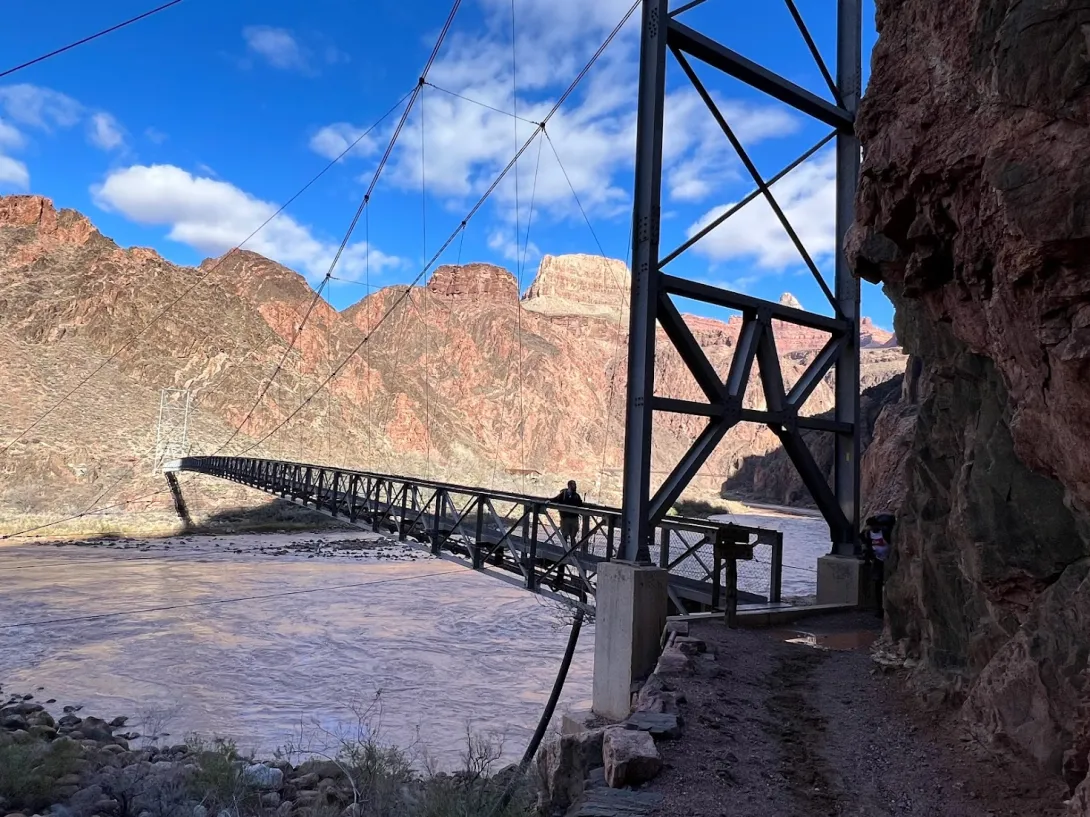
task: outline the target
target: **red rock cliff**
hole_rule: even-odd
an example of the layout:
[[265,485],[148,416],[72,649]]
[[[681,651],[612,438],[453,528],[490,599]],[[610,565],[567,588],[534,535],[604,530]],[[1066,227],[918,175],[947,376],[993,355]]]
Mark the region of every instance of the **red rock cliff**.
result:
[[1087,724],[1090,593],[1090,226],[1088,147],[1090,143],[1090,1],[956,0],[941,5],[921,0],[877,0],[879,38],[859,123],[865,159],[848,251],[860,276],[884,283],[898,306],[897,337],[923,363],[918,383],[918,419],[909,445],[908,480],[886,598],[891,636],[963,701],[963,711],[983,738],[1065,776],[1075,792],[1071,813],[1090,814],[1090,729]]

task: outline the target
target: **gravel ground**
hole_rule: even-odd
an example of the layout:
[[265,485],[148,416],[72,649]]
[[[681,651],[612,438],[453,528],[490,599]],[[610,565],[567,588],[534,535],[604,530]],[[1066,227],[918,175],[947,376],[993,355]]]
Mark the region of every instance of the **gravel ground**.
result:
[[872,615],[848,614],[800,622],[790,628],[820,635],[840,634],[838,647],[863,642],[854,649],[827,650],[785,642],[790,633],[753,630],[728,630],[719,621],[693,624],[690,635],[704,640],[716,660],[697,656],[695,676],[670,681],[684,696],[685,731],[680,741],[659,744],[667,768],[648,789],[663,794],[660,817],[942,817],[1048,817],[1062,813],[1063,787],[1001,761],[961,736],[954,713],[929,714],[903,688],[897,676],[881,674],[870,660],[867,634],[879,624]]

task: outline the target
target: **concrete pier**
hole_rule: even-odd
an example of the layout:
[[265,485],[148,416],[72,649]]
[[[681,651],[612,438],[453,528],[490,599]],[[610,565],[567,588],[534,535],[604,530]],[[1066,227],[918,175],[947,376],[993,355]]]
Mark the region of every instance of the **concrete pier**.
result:
[[633,682],[645,677],[653,671],[660,652],[660,638],[667,619],[667,570],[625,562],[609,562],[599,564],[597,580],[595,628],[595,655],[593,679],[593,711],[600,716],[614,720],[624,720],[630,713]]

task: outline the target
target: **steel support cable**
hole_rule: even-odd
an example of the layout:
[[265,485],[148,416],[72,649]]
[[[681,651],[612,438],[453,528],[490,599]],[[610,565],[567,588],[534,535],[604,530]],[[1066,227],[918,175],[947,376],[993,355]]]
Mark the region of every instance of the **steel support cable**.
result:
[[[409,100],[380,160],[367,189],[323,280],[306,312],[297,332],[293,336],[291,343],[245,418],[231,436],[214,454],[218,454],[233,440],[252,416],[292,350],[324,288],[337,265],[355,229],[362,214],[369,204],[371,196],[391,155],[402,130],[418,97],[421,95],[424,83],[459,8],[461,0],[455,0],[445,24],[438,37],[417,84],[411,93]],[[333,380],[331,374],[325,382]]]
[[[171,492],[170,487],[161,489],[130,499],[120,501],[109,505],[89,508],[85,511],[70,515],[53,521],[17,531],[9,534],[0,535],[0,540],[11,539],[71,521],[114,509],[157,496]],[[196,478],[192,478],[186,482],[182,483],[182,487],[191,483]]]
[[563,657],[548,700],[529,743],[518,765],[518,773],[513,776],[495,807],[491,811],[488,817],[499,817],[507,807],[536,753],[555,711],[556,706],[564,687],[580,634],[585,615],[583,608],[577,606]]
[[64,394],[48,409],[0,449],[0,454],[6,453],[12,446],[47,418],[108,365],[117,358],[156,323],[215,273],[232,253],[239,250],[282,213],[354,148],[412,95],[411,91],[406,94],[334,159],[327,164],[301,188],[268,217],[241,242],[218,259],[201,275],[179,295],[171,301],[81,380]]
[[[583,206],[569,175],[550,136],[546,130],[545,137],[567,183],[575,201],[603,259],[606,259],[606,254],[586,211]],[[595,490],[596,498],[600,498],[600,491],[601,475],[604,469],[606,437],[608,433],[618,359],[621,346],[618,342],[614,351],[606,408],[606,422],[600,442],[603,451],[601,464],[598,473],[598,483]],[[620,293],[619,306],[619,320],[623,318],[623,309],[628,292],[622,281],[618,289]],[[628,265],[628,255],[631,250],[630,245],[626,253],[626,269]],[[631,245],[631,238],[627,244]]]
[[[428,304],[428,289],[426,284],[422,291],[423,307],[424,341],[424,384],[426,453],[424,479],[430,479],[431,450],[432,444],[430,392],[429,386],[430,371]],[[427,257],[427,222],[426,218],[427,208],[425,133],[425,110],[423,86],[422,85],[420,99],[420,153],[421,173],[422,257]]]
[[[547,123],[574,91],[640,4],[638,0],[632,6],[549,111],[533,134],[526,141],[471,208],[465,217],[409,284],[405,291],[382,316],[372,332],[368,333],[349,353],[333,372],[331,378],[336,376],[370,339],[374,333],[408,296],[412,289],[428,272],[437,259],[449,248],[464,227],[479,211],[520,157],[540,134]],[[316,392],[312,392],[284,421],[240,454],[253,450],[310,403]],[[324,388],[324,381],[318,388]]]
[[118,30],[179,4],[183,0],[170,0],[170,1],[130,19],[112,26],[36,58],[0,72],[0,79],[65,52]]
[[429,81],[424,84],[436,90],[451,96],[505,116],[512,117],[518,120],[531,125],[538,126],[540,123],[488,104],[435,84]]
[[[521,490],[525,494],[525,416],[524,393],[524,356],[522,314],[522,279],[523,269],[519,261],[520,214],[519,175],[517,158],[513,175],[515,198],[515,253],[517,285],[518,289],[516,303],[518,346],[518,376],[519,418],[518,422],[519,444],[519,473]],[[517,110],[517,60],[515,0],[511,0],[511,49],[512,71],[512,125],[513,139],[515,146],[519,145]]]
[[447,20],[447,24],[440,33],[420,79],[409,98],[409,103],[401,113],[401,118],[390,137],[385,150],[365,191],[358,207],[340,244],[337,248],[337,252],[329,263],[329,268],[314,294],[310,304],[306,309],[299,327],[292,335],[291,340],[265,385],[239,425],[213,454],[214,456],[227,447],[240,433],[264,399],[265,395],[295,347],[295,342],[298,341],[320,298],[325,287],[337,266],[356,228],[364,211],[371,202],[371,196],[397,142],[405,123],[408,119],[416,99],[420,97],[424,84],[424,78],[432,67],[432,63],[449,30],[453,18],[462,0],[456,0]]
[[[518,237],[516,233],[516,265],[519,313],[518,317],[519,377],[520,417],[524,417],[525,413],[522,402],[522,380],[523,346],[521,316],[522,275],[519,269],[518,244]],[[535,164],[535,173],[533,182],[529,218],[528,216],[523,262],[528,251],[534,204],[540,164],[542,141],[539,137],[538,142],[538,152]],[[492,469],[489,484],[491,488],[495,490],[495,479],[500,453],[502,440],[497,437],[493,458]],[[506,414],[509,403],[510,392],[505,389],[505,395],[501,410],[501,424]],[[520,462],[520,468],[524,469],[524,464]]]
[[438,37],[418,81],[398,122],[353,218],[321,283],[288,347],[248,413],[235,431],[212,455],[217,454],[234,440],[259,406],[272,382],[276,378],[294,347],[332,274],[344,252],[373,193],[416,101],[421,95],[424,83],[459,8],[461,0],[455,0],[445,24]]

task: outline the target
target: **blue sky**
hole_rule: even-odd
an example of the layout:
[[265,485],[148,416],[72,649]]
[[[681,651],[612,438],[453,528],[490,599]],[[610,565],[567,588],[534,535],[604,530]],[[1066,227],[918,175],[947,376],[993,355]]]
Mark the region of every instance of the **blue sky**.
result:
[[[120,245],[150,246],[177,263],[196,263],[236,245],[414,85],[450,7],[448,2],[377,0],[368,3],[188,0],[160,14],[0,81],[0,192],[35,192],[83,212]],[[514,0],[514,55],[511,0],[464,0],[422,97],[412,113],[329,289],[331,303],[343,309],[373,287],[412,280],[535,127],[507,114],[538,121],[628,9],[630,0]],[[625,259],[629,242],[638,12],[549,125],[550,140],[537,140],[439,262],[485,260],[505,265],[529,287],[542,253],[600,252]],[[668,83],[663,252],[750,191],[753,183],[672,59]],[[314,284],[322,279],[396,124],[396,112],[247,245],[307,275]],[[671,265],[671,271],[774,299],[789,290],[808,307],[821,308],[823,297],[770,211],[757,200]],[[684,14],[684,21],[827,98],[820,74],[782,2],[728,3],[715,0]],[[823,137],[826,129],[755,91],[696,65],[766,178]],[[148,9],[148,0],[115,0],[107,6],[63,0],[48,5],[16,0],[7,4],[0,38],[1,70]],[[831,155],[825,151],[784,179],[773,189],[831,284],[832,218]],[[830,68],[835,64],[833,0],[799,0],[799,6]],[[893,309],[878,289],[864,283],[864,313],[890,328]],[[874,44],[873,1],[864,8],[864,54]],[[568,185],[569,179],[595,231],[591,233]]]

